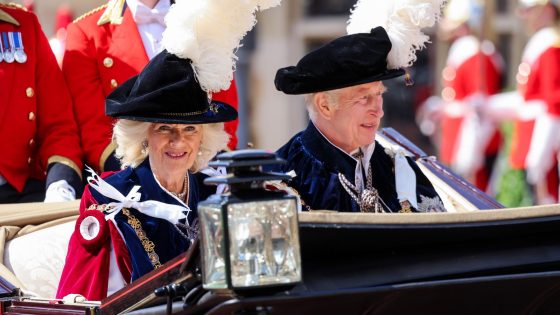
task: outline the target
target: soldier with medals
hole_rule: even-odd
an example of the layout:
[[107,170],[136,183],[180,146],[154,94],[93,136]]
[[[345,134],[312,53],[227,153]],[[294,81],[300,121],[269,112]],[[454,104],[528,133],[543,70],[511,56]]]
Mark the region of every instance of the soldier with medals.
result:
[[[288,94],[305,94],[310,120],[307,129],[297,134],[276,153],[288,163],[278,169],[284,172],[294,171],[296,175],[288,185],[298,193],[307,210],[332,210],[352,212],[445,212],[445,206],[430,182],[422,172],[413,159],[397,148],[383,147],[375,138],[383,113],[383,95],[385,88],[382,81],[406,74],[402,67],[410,66],[415,58],[414,52],[418,47],[422,47],[428,38],[419,29],[433,25],[441,9],[441,3],[434,5],[434,1],[401,1],[381,2],[377,0],[361,0],[354,8],[347,29],[349,35],[338,38],[307,54],[296,65],[278,70],[275,80],[276,89]],[[425,14],[419,16],[414,13],[420,11]]]
[[0,125],[1,145],[3,154],[0,158],[0,203],[12,203],[42,201],[61,201],[72,200],[79,196],[82,187],[81,172],[81,153],[78,132],[72,109],[71,99],[61,73],[36,16],[15,4],[0,4],[0,81],[3,85],[0,89],[0,119],[4,122]]
[[[162,50],[162,35],[166,27],[164,17],[169,10],[171,4],[170,0],[110,0],[105,4],[81,16],[67,27],[66,50],[64,55],[62,69],[74,103],[74,109],[80,130],[80,136],[86,164],[99,171],[119,170],[121,166],[115,156],[115,143],[111,141],[114,120],[104,114],[104,101],[109,94],[128,79],[140,72],[154,56]],[[235,82],[225,91],[219,91],[212,95],[213,99],[225,102],[237,108],[238,103]],[[226,123],[226,129],[232,137],[228,147],[234,149],[237,144],[236,132],[238,120]]]

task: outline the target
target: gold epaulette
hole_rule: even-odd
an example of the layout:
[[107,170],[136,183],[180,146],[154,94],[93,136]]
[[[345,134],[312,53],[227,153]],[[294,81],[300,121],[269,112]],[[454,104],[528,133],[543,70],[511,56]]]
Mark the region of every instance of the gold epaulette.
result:
[[5,11],[1,9],[3,8],[18,9],[25,11],[27,11],[27,9],[22,6],[18,4],[12,3],[8,3],[6,4],[0,3],[0,22],[6,22],[14,25],[19,26],[20,24],[14,17]]
[[75,23],[97,12],[106,8],[107,6],[107,4],[104,4],[90,11],[83,14],[74,20],[73,23]]
[[97,22],[97,25],[103,25],[109,23],[113,25],[118,25],[122,24],[123,17],[124,13],[124,9],[126,4],[126,0],[111,0],[107,3],[107,7]]
[[19,9],[25,11],[29,11],[25,7],[21,5],[16,3],[11,3],[12,2],[8,3],[0,3],[0,7],[6,7],[10,8]]

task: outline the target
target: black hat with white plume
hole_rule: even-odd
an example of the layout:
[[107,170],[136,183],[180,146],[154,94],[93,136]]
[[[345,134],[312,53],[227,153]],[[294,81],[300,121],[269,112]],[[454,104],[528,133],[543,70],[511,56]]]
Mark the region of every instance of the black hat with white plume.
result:
[[433,26],[440,16],[442,6],[446,0],[393,0],[389,1],[371,0],[359,0],[351,12],[347,28],[348,35],[336,39],[309,53],[300,60],[296,66],[279,69],[276,75],[275,84],[277,89],[287,94],[304,94],[337,89],[396,77],[405,74],[403,68],[411,66],[416,59],[416,51],[424,47],[429,38],[420,29]]
[[236,109],[227,104],[211,100],[212,93],[228,89],[232,81],[236,58],[235,53],[241,40],[256,23],[256,12],[278,5],[281,0],[176,0],[165,19],[167,27],[163,35],[164,50],[153,58],[140,74],[128,80],[109,95],[106,101],[106,114],[117,118],[152,122],[190,124],[212,123],[230,121],[237,117]]

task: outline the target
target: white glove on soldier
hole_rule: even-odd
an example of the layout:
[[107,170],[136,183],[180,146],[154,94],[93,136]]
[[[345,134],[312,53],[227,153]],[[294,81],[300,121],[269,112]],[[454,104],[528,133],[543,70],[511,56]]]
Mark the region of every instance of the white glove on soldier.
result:
[[66,180],[61,180],[51,183],[46,191],[45,199],[44,202],[61,202],[75,200],[76,196],[74,188],[70,186]]

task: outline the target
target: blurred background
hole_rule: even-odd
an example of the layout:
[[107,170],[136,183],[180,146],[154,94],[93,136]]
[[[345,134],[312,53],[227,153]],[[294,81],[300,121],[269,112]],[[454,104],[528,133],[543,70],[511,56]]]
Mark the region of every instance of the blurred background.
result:
[[[306,127],[308,119],[302,96],[286,96],[274,88],[274,77],[277,69],[294,64],[307,52],[324,43],[346,33],[345,27],[350,10],[357,0],[283,0],[281,6],[264,12],[258,17],[258,25],[245,39],[238,53],[239,59],[236,75],[240,100],[239,148],[251,147],[275,150],[285,143],[296,133]],[[416,121],[417,112],[423,102],[431,95],[441,95],[443,87],[441,74],[445,66],[450,43],[438,38],[436,29],[427,29],[427,33],[431,35],[431,43],[418,54],[418,60],[409,71],[416,85],[410,87],[405,86],[403,78],[386,81],[388,91],[385,95],[385,111],[384,126],[391,126],[411,140],[428,153],[437,156],[440,131],[436,126],[425,135],[420,130]],[[515,89],[517,72],[524,46],[529,38],[516,12],[519,0],[493,0],[484,2],[483,20],[479,25],[479,36],[492,41],[503,58],[505,68],[501,86],[503,91]],[[20,0],[14,2],[30,6],[38,16],[48,38],[57,38],[57,10],[60,16],[61,6],[75,18],[103,4],[104,0],[37,0],[33,3]],[[519,183],[519,193],[513,198],[500,196],[500,190],[511,190],[511,188],[499,188],[500,184],[497,180],[491,193],[509,206],[533,203],[526,196],[526,189],[522,179]],[[507,171],[502,170],[499,177],[507,176]],[[511,128],[506,125],[504,130]]]
[[[356,0],[283,0],[281,6],[264,12],[258,19],[257,27],[246,39],[238,55],[240,59],[236,76],[242,96],[242,105],[244,112],[238,133],[240,146],[251,143],[256,147],[274,150],[283,144],[294,134],[305,127],[307,123],[307,116],[302,97],[285,95],[276,90],[273,83],[276,70],[281,67],[295,64],[308,51],[334,38],[345,34],[345,27],[351,7],[355,4]],[[419,55],[419,59],[411,71],[416,85],[412,87],[406,87],[401,79],[386,82],[389,88],[385,102],[386,117],[384,123],[393,127],[415,142],[426,151],[435,154],[437,150],[427,140],[421,136],[414,120],[415,110],[430,94],[439,94],[442,88],[440,77],[447,56],[448,44],[439,41],[436,36],[432,36],[431,43]],[[486,38],[493,40],[508,65],[509,73],[507,77],[508,85],[513,85],[521,53],[527,38],[515,14],[517,0],[487,1],[489,26],[486,30]],[[38,16],[47,37],[51,38],[55,36],[55,26],[57,11],[61,6],[67,7],[75,18],[106,2],[102,0],[37,0],[32,2],[33,10]],[[435,30],[426,30],[433,35]],[[22,0],[13,2],[24,4]]]

